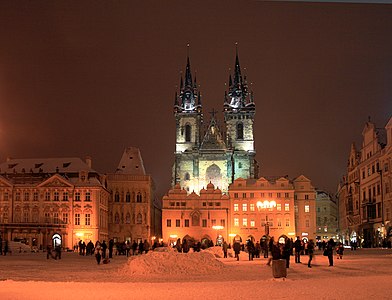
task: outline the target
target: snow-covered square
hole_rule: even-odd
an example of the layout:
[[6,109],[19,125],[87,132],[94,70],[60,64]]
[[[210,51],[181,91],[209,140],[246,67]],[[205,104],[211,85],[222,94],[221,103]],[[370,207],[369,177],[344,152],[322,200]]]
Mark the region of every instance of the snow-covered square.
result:
[[306,299],[375,299],[391,299],[390,283],[392,278],[392,249],[359,249],[355,251],[346,250],[342,260],[334,258],[334,266],[329,268],[327,257],[322,256],[321,251],[317,251],[311,268],[307,267],[308,256],[301,256],[301,263],[295,263],[292,256],[286,278],[273,278],[271,267],[266,265],[268,259],[261,257],[249,262],[247,253],[241,252],[239,261],[231,257],[222,259],[222,252],[218,246],[198,253],[178,253],[170,249],[159,249],[164,251],[156,251],[128,258],[124,256],[114,256],[108,264],[97,264],[93,256],[81,256],[76,253],[63,252],[61,260],[47,259],[45,253],[15,253],[11,256],[0,256],[0,299],[141,299]]

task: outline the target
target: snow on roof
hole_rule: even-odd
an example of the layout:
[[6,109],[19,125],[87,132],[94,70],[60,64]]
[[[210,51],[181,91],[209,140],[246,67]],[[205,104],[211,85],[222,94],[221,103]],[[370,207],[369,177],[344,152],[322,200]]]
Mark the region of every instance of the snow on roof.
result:
[[138,148],[134,147],[129,147],[125,149],[117,168],[116,173],[128,174],[137,175],[146,175],[146,174],[143,162],[140,151]]
[[7,161],[0,164],[0,173],[40,173],[54,173],[58,172],[63,173],[76,173],[82,170],[92,172],[96,172],[85,162],[81,158],[72,157],[67,158],[42,158],[20,159],[8,159]]

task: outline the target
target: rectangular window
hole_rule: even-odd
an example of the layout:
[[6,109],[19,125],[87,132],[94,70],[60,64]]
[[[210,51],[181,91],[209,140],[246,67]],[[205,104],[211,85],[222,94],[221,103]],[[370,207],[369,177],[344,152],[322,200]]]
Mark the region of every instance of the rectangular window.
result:
[[211,225],[214,226],[216,226],[216,219],[212,219],[211,221]]
[[24,211],[23,216],[23,221],[26,223],[30,222],[29,221],[29,212],[28,211]]
[[279,191],[277,194],[277,198],[281,198],[281,193]]
[[55,201],[59,201],[59,192],[57,191],[54,192],[54,196],[53,200]]
[[202,227],[207,227],[207,219],[202,219]]
[[203,202],[203,207],[206,207],[207,205],[207,203],[205,202]]
[[308,213],[310,212],[310,206],[309,205],[305,205],[304,208],[305,208],[305,212]]
[[223,227],[225,227],[225,219],[221,219],[220,221],[220,225]]
[[86,192],[85,195],[85,201],[89,201],[87,202],[91,201],[91,196],[90,192]]
[[255,210],[255,205],[256,204],[252,203],[250,205],[250,211],[254,212]]
[[305,194],[305,200],[309,200],[309,195],[307,194]]
[[243,197],[245,200],[246,196],[246,193],[243,193],[242,195],[242,199]]
[[238,203],[234,203],[234,211],[239,211],[239,204]]
[[310,225],[310,224],[309,220],[305,220],[305,227],[309,227]]
[[68,224],[68,213],[64,213],[63,212],[62,217],[63,224]]
[[290,220],[291,219],[287,218],[285,220],[285,226],[288,227],[290,226]]
[[180,227],[180,220],[178,219],[176,219],[176,227]]
[[186,206],[186,202],[181,202],[181,206],[185,207]]
[[255,221],[254,220],[250,220],[250,227],[255,227]]
[[246,212],[247,210],[247,205],[248,204],[244,203],[242,205],[242,211]]
[[238,227],[239,225],[239,218],[234,218],[234,226]]
[[268,197],[271,198],[272,198],[272,193],[268,193]]
[[15,200],[18,201],[22,200],[19,198],[21,197],[20,192],[16,192],[15,196]]
[[285,198],[289,198],[289,193],[285,193]]
[[63,201],[68,201],[68,192],[63,192]]
[[208,206],[213,206],[213,202],[208,202]]
[[8,192],[5,192],[4,195],[4,201],[8,201],[9,200],[9,196]]
[[[171,202],[170,201],[169,206],[175,206],[175,202]],[[203,206],[205,206],[204,203],[203,201]]]
[[24,195],[24,201],[29,201],[29,196],[31,195],[27,192],[25,192]]
[[45,223],[50,223],[50,213],[46,212],[44,215],[45,221]]
[[250,198],[254,198],[254,193],[250,193]]
[[80,225],[80,213],[76,213],[75,216],[75,225]]
[[221,206],[221,202],[216,202],[215,205],[216,206],[220,207]]
[[38,192],[34,192],[33,195],[33,201],[38,201]]
[[234,193],[234,198],[238,198],[238,193]]
[[285,203],[285,211],[289,211],[289,203]]
[[91,226],[91,215],[89,214],[85,214],[85,225],[89,226],[90,224]]
[[171,219],[167,219],[167,227],[171,227]]
[[247,218],[243,218],[242,222],[243,220],[242,224],[245,228],[246,226],[247,228],[248,224]]
[[263,199],[265,197],[265,193],[261,193],[260,195]]
[[277,225],[278,227],[282,227],[282,223],[280,218],[277,218]]
[[184,222],[185,220],[184,227],[189,227],[189,219],[185,219]]
[[80,192],[76,192],[75,195],[75,201],[81,201],[80,194]]
[[53,215],[53,223],[55,224],[59,224],[59,213],[55,212]]
[[281,203],[277,203],[277,207],[276,205],[277,211],[281,211]]
[[46,191],[48,192],[45,192],[45,201],[50,201],[50,192]]

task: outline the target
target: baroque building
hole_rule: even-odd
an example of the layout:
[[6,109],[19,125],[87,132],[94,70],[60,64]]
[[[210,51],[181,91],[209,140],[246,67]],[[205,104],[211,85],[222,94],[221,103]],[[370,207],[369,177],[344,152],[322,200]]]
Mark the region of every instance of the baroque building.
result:
[[124,151],[117,168],[116,172],[107,175],[107,186],[111,196],[109,200],[109,228],[110,236],[115,242],[120,241],[141,241],[153,239],[155,237],[161,237],[161,212],[160,205],[155,196],[155,186],[152,177],[146,173],[141,155],[139,149],[134,147],[127,147]]
[[222,132],[218,125],[214,110],[206,130],[203,133],[203,114],[201,98],[196,81],[192,79],[189,57],[187,61],[184,80],[181,75],[180,93],[175,95],[174,108],[174,113],[176,120],[176,137],[175,158],[172,177],[172,185],[180,184],[189,193],[193,192],[197,193],[204,188],[211,182],[225,194],[228,190],[228,186],[237,178],[255,178],[257,174],[257,163],[255,159],[253,128],[255,109],[252,92],[248,92],[247,78],[242,76],[239,62],[238,53],[236,53],[234,74],[229,76],[229,90],[225,93],[224,102],[224,112],[225,132]]
[[104,178],[91,168],[91,158],[87,158],[85,162],[78,158],[41,158],[39,159],[9,159],[0,165],[0,229],[5,240],[22,240],[27,244],[38,249],[43,249],[48,245],[60,245],[64,248],[71,248],[81,240],[88,241],[108,239],[108,207],[109,193],[104,185]]
[[331,195],[324,191],[317,190],[316,199],[316,232],[318,240],[329,240],[330,238],[337,239],[338,237],[338,211],[337,204],[335,200]]
[[392,165],[392,119],[391,117],[384,128],[378,128],[370,120],[366,123],[362,132],[362,142],[361,149],[357,150],[354,144],[352,144],[348,160],[347,171],[338,187],[339,211],[339,228],[342,240],[347,241],[360,243],[363,247],[377,247],[382,245],[392,238],[392,225],[391,221],[392,215],[392,174],[390,169]]

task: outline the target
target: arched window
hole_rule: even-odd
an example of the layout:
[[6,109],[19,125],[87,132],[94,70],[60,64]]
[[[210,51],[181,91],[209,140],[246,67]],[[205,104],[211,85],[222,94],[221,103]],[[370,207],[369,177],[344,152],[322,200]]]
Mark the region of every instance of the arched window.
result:
[[137,203],[141,203],[142,201],[142,196],[140,192],[138,192],[136,200]]
[[142,215],[140,212],[137,216],[136,223],[138,224],[142,224]]
[[186,172],[184,178],[185,182],[186,181],[190,180],[190,176],[188,172]]
[[242,140],[244,139],[243,130],[243,125],[242,123],[238,123],[236,127],[236,132],[237,140]]
[[185,126],[185,140],[186,142],[190,142],[191,140],[191,125],[187,124]]
[[115,202],[119,202],[120,200],[120,196],[118,191],[116,191],[114,199]]
[[129,203],[131,199],[131,196],[129,192],[127,192],[126,195],[126,202],[128,202]]
[[120,218],[118,213],[116,211],[115,216],[115,224],[119,224],[120,222]]
[[221,184],[222,180],[222,176],[220,168],[215,164],[213,164],[207,168],[206,173],[206,182],[210,182],[216,187],[214,188],[222,186]]
[[126,215],[125,223],[128,224],[130,224],[130,219],[131,219],[129,211]]

